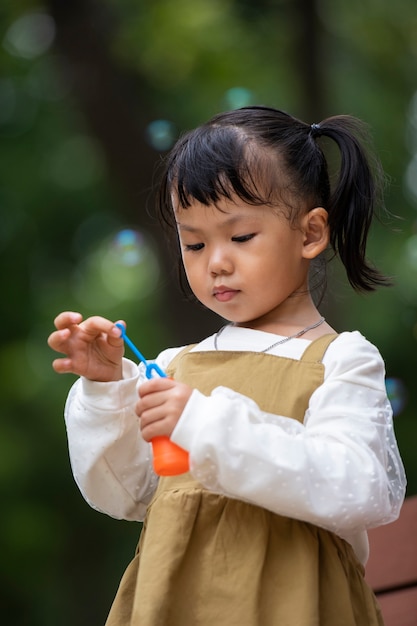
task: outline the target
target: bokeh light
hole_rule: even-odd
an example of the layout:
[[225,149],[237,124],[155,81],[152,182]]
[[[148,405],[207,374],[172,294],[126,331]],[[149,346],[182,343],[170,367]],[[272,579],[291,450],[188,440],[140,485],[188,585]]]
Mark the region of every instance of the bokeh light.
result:
[[71,85],[70,78],[62,73],[59,66],[62,61],[58,58],[50,54],[47,56],[42,57],[31,64],[30,70],[27,76],[27,87],[28,91],[34,98],[48,102],[58,102],[68,96],[71,90]]
[[416,91],[410,101],[407,120],[408,122],[408,130],[405,141],[411,155],[411,159],[406,169],[404,179],[406,196],[410,196],[411,201],[415,204],[417,201],[417,93]]
[[161,151],[169,150],[173,145],[176,139],[176,130],[174,124],[168,120],[161,119],[150,122],[146,129],[146,135],[148,143],[156,150]]
[[12,117],[15,109],[16,99],[16,94],[13,82],[9,79],[4,78],[0,80],[0,125],[8,122]]
[[410,101],[408,112],[408,120],[413,130],[417,132],[417,92],[415,92]]
[[44,165],[44,172],[46,177],[57,185],[64,188],[72,190],[82,189],[97,182],[102,176],[105,169],[104,160],[100,146],[86,135],[75,135],[60,144],[48,155]]
[[18,136],[30,130],[33,126],[38,112],[39,106],[37,99],[34,97],[26,80],[17,77],[12,78],[4,78],[0,80],[0,134],[4,136]]
[[248,106],[253,102],[254,97],[252,91],[244,87],[234,87],[227,90],[225,94],[225,98],[226,106],[231,109],[235,109],[243,107]]
[[25,14],[19,18],[10,26],[5,35],[3,42],[4,49],[11,55],[27,59],[33,59],[47,52],[52,45],[55,38],[55,23],[51,16],[45,13],[39,12]]
[[391,404],[393,411],[394,417],[398,416],[404,409],[407,403],[408,394],[405,385],[401,379],[393,377],[386,378],[386,386],[388,398]]
[[407,261],[411,267],[417,270],[417,235],[413,235],[407,240],[405,248]]
[[406,188],[411,194],[415,203],[417,200],[417,154],[415,154],[408,165],[406,170],[405,177]]

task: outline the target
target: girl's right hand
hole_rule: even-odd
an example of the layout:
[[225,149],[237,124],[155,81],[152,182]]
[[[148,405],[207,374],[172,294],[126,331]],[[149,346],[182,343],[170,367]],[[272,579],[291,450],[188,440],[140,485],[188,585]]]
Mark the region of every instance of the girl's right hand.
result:
[[112,322],[97,315],[83,320],[82,315],[76,312],[63,312],[58,315],[54,321],[56,329],[48,338],[48,345],[54,350],[67,356],[53,361],[53,369],[58,373],[72,373],[99,382],[108,382],[122,379],[122,359],[124,352],[124,345],[120,329]]

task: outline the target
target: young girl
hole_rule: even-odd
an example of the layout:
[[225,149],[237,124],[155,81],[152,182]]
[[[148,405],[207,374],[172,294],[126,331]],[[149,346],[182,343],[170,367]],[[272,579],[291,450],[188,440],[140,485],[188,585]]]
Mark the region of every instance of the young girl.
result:
[[[79,488],[91,506],[116,518],[145,521],[137,553],[124,576],[107,620],[107,626],[375,626],[384,623],[374,597],[364,579],[364,565],[368,557],[367,529],[396,520],[404,497],[405,477],[393,430],[392,414],[385,390],[384,363],[377,349],[357,331],[337,334],[319,314],[309,290],[309,267],[329,248],[340,257],[354,290],[370,291],[387,281],[366,259],[365,250],[377,189],[364,148],[357,137],[362,125],[352,117],[338,116],[310,126],[281,111],[264,107],[251,107],[222,114],[181,138],[168,158],[159,202],[163,220],[176,235],[187,280],[196,299],[227,321],[216,334],[191,347],[165,349],[155,361],[169,376],[145,379],[144,369],[123,358],[121,329],[101,316],[83,320],[79,313],[67,312],[58,315],[48,345],[67,356],[54,361],[55,371],[80,374],[68,397],[66,415],[72,469]],[[179,476],[158,478],[152,467],[151,439],[165,435],[189,453],[190,471]],[[326,161],[318,138],[333,139],[340,152],[339,171],[332,189]]]

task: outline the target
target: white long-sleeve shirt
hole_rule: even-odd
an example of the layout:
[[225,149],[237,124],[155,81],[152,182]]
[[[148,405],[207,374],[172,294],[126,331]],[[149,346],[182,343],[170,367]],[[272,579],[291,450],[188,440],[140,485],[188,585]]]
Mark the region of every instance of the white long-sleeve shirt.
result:
[[[195,479],[208,489],[261,506],[276,513],[312,523],[336,533],[351,543],[360,561],[365,562],[368,555],[366,529],[393,521],[397,518],[404,497],[406,481],[392,425],[392,411],[386,395],[384,363],[377,349],[358,332],[344,332],[331,343],[324,356],[324,383],[312,394],[303,424],[287,417],[265,413],[250,399],[225,387],[217,387],[208,397],[194,390],[172,435],[172,440],[190,452],[190,470]],[[65,413],[71,462],[75,479],[83,495],[91,506],[116,518],[142,520],[159,480],[152,469],[150,445],[141,438],[138,420],[134,410],[139,386],[145,379],[143,368],[124,358],[122,381],[101,383],[81,378],[73,386],[68,397]],[[265,332],[231,326],[226,328],[219,339],[219,349],[262,351],[281,337]],[[296,339],[278,346],[269,353],[298,360],[310,342],[304,339]],[[172,348],[161,353],[155,362],[164,370],[181,348]],[[213,337],[208,337],[192,350],[214,350]]]

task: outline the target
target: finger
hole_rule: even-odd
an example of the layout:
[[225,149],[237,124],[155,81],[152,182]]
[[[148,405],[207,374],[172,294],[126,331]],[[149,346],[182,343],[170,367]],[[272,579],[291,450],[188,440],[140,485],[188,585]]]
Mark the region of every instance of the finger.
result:
[[54,323],[55,327],[59,330],[62,329],[67,328],[72,325],[75,325],[81,323],[83,318],[81,314],[77,312],[67,311],[61,313],[55,318]]
[[175,382],[171,378],[161,377],[156,377],[142,383],[139,388],[139,394],[141,398],[153,393],[159,392],[166,391],[170,389],[175,386]]
[[157,393],[148,394],[144,397],[139,399],[136,405],[135,410],[137,415],[141,416],[146,412],[156,408],[160,407],[165,404],[166,400],[166,394],[162,392],[155,392]]
[[100,316],[93,316],[83,321],[80,325],[80,328],[88,335],[94,338],[102,334],[106,335],[107,339],[112,346],[120,346],[123,342],[121,329],[116,326],[114,322]]
[[[110,332],[109,335],[109,340],[113,339],[122,340],[116,342],[116,345],[119,345],[124,342],[121,329],[116,325],[118,324],[122,324],[126,329],[126,323],[122,320],[118,320],[117,322],[113,323],[113,327]],[[110,340],[111,345],[115,345],[111,342]]]
[[151,407],[143,408],[140,415],[142,426],[145,427],[166,417],[165,413],[166,413],[163,409],[162,405]]
[[71,331],[67,328],[51,333],[47,340],[48,345],[54,350],[60,352],[65,352],[64,346],[65,346],[67,339],[70,337]]
[[164,414],[160,414],[156,409],[151,411],[147,411],[141,416],[140,423],[140,428],[142,436],[145,440],[149,441],[153,439],[154,437],[167,434],[165,433],[166,426],[166,418]]
[[70,373],[72,372],[72,363],[70,359],[56,359],[52,362],[52,366],[55,372],[59,374]]

